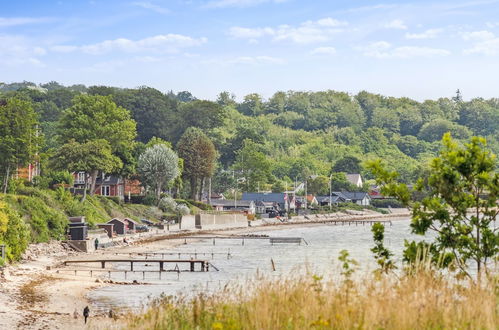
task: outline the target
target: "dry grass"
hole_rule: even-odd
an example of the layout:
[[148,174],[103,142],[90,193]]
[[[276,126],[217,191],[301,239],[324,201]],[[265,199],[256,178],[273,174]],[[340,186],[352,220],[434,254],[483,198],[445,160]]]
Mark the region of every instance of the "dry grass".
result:
[[144,314],[130,319],[127,327],[138,329],[335,329],[495,329],[499,328],[498,306],[499,292],[497,278],[477,285],[470,282],[457,282],[451,279],[447,279],[430,271],[423,271],[415,275],[406,275],[400,278],[393,276],[378,278],[374,276],[358,281],[324,281],[319,277],[310,275],[288,280],[275,281],[261,280],[253,282],[254,287],[246,287],[231,288],[212,296],[201,295],[191,299],[181,299],[174,302],[171,297],[160,300]]
[[54,279],[49,276],[42,276],[30,281],[21,286],[19,290],[20,305],[25,309],[31,308],[37,304],[47,301],[47,297],[38,287],[45,282]]

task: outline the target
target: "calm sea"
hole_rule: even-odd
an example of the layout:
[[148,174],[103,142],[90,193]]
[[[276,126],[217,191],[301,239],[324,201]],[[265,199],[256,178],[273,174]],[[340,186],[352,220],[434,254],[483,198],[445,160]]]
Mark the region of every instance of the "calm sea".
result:
[[[149,252],[198,252],[197,259],[208,259],[220,271],[210,268],[210,272],[163,272],[160,281],[158,272],[146,273],[144,281],[142,271],[127,275],[128,282],[135,279],[145,285],[116,285],[100,288],[90,293],[89,297],[93,302],[94,308],[103,312],[109,309],[139,309],[147,305],[149,301],[163,294],[169,295],[182,294],[187,295],[199,292],[212,292],[218,290],[228,282],[241,281],[254,277],[257,273],[272,277],[286,277],[301,272],[310,272],[320,275],[338,273],[339,265],[338,258],[340,250],[347,249],[352,258],[356,259],[364,270],[375,269],[375,263],[370,250],[373,245],[371,225],[321,225],[306,227],[283,227],[282,230],[263,231],[252,234],[264,234],[274,237],[303,237],[309,244],[281,244],[271,245],[268,240],[245,240],[243,246],[241,240],[217,240],[215,246],[211,240],[189,242],[172,249]],[[385,244],[395,255],[394,259],[400,261],[404,245],[404,239],[422,239],[410,234],[409,220],[399,220],[385,226]],[[154,263],[150,265],[134,266],[135,270],[158,270],[158,264]],[[115,280],[124,280],[124,274],[118,273],[111,276]],[[118,265],[117,268],[127,269],[130,265]],[[214,257],[200,254],[215,252]],[[172,269],[175,265],[167,265],[166,269]],[[178,258],[178,256],[165,256],[165,258]],[[191,257],[183,255],[181,259],[188,259]],[[178,265],[183,270],[188,266]],[[275,271],[273,269],[271,259],[274,263]],[[230,258],[226,257],[230,251]]]

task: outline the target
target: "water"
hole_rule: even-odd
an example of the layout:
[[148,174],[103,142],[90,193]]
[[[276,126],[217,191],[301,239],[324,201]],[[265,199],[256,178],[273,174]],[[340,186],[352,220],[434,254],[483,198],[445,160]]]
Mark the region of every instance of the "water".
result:
[[[183,272],[179,274],[172,272],[162,273],[160,281],[158,272],[146,273],[145,282],[142,273],[128,274],[127,280],[137,279],[140,283],[147,282],[147,285],[116,285],[97,289],[89,294],[95,309],[105,311],[110,308],[117,309],[129,308],[135,310],[145,307],[150,300],[162,295],[189,294],[200,292],[212,292],[221,288],[228,282],[239,281],[254,277],[257,273],[275,277],[283,277],[292,275],[305,269],[316,274],[329,274],[338,271],[339,264],[337,259],[341,250],[345,249],[349,251],[351,257],[357,260],[363,269],[372,269],[376,266],[370,250],[373,246],[371,225],[322,225],[306,227],[285,227],[281,230],[263,231],[253,234],[266,234],[273,237],[282,236],[303,237],[310,245],[282,244],[270,245],[268,240],[246,239],[243,246],[241,240],[217,240],[214,247],[212,240],[196,241],[167,250],[149,252],[212,252],[225,254],[215,254],[213,259],[209,256],[198,255],[197,259],[207,259],[221,271],[216,272],[212,267],[209,272]],[[404,245],[404,239],[422,239],[411,234],[408,220],[401,220],[385,226],[385,245],[395,254],[394,259],[400,262]],[[156,270],[160,267],[156,262],[148,266],[135,265],[134,270]],[[124,273],[114,273],[111,278],[115,280],[124,280]],[[117,265],[117,268],[127,269],[129,265]],[[274,262],[276,271],[272,271],[271,258]],[[174,265],[165,265],[165,269],[172,269]],[[165,258],[174,259],[179,256],[165,256]],[[182,269],[187,269],[188,265],[178,265]],[[230,250],[231,256],[228,260],[226,253]],[[181,259],[189,259],[184,255]]]

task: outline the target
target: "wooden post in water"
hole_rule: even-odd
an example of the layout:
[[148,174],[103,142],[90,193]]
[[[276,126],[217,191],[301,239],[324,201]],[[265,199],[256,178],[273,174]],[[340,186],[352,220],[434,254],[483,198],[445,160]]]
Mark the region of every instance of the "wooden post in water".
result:
[[190,271],[193,272],[194,272],[194,268],[195,270],[194,266],[194,262],[191,261],[190,264]]
[[276,269],[275,268],[275,264],[272,258],[271,257],[271,262],[272,270],[275,271]]

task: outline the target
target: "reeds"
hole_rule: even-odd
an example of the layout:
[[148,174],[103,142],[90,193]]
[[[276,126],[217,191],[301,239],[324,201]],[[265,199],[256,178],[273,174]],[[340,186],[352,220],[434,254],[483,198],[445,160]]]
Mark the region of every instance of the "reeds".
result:
[[471,281],[458,281],[427,269],[423,269],[412,273],[399,276],[391,275],[369,275],[362,279],[352,280],[342,277],[326,281],[321,277],[310,274],[276,281],[260,278],[244,285],[229,287],[211,296],[202,294],[192,298],[175,299],[170,296],[157,301],[147,312],[139,316],[134,316],[129,320],[128,327],[139,329],[497,329],[499,325],[498,309],[499,293],[497,277],[482,281],[478,284]]

